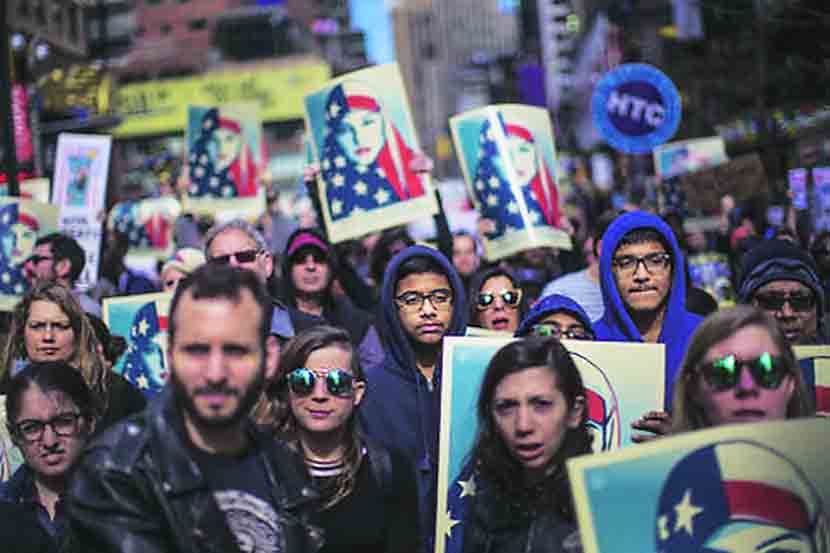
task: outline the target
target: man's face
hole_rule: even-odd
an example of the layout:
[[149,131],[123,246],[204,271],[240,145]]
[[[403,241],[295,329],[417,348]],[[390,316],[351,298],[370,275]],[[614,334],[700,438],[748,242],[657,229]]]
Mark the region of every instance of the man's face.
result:
[[[619,246],[613,257],[612,268],[620,296],[629,311],[638,313],[654,311],[662,307],[667,299],[671,289],[672,279],[672,268],[671,261],[664,267],[648,260],[667,254],[666,250],[659,242],[651,241]],[[632,267],[627,267],[623,265],[633,263]]]
[[204,435],[212,430],[227,430],[237,425],[247,416],[258,397],[265,379],[271,377],[276,366],[276,350],[265,348],[259,335],[259,325],[264,314],[249,290],[243,289],[237,302],[224,298],[194,300],[190,291],[184,293],[173,316],[176,330],[173,342],[169,347],[168,356],[172,382],[180,405],[184,410],[186,426],[191,437]]
[[469,276],[477,270],[480,264],[480,260],[476,252],[476,247],[475,242],[472,236],[462,235],[454,237],[453,242],[453,263],[457,271],[463,276]]
[[24,265],[25,275],[30,284],[33,286],[39,282],[56,279],[58,275],[55,268],[55,260],[52,253],[50,244],[42,244],[35,247],[32,253]]
[[291,271],[290,277],[296,290],[305,294],[320,294],[325,290],[329,282],[330,274],[330,267],[326,260],[325,254],[319,248],[311,247],[301,248],[292,258]]
[[798,281],[782,280],[770,282],[759,288],[753,295],[753,303],[775,318],[781,330],[791,345],[806,344],[813,343],[817,334],[818,314],[818,304],[814,294],[810,288]]
[[[255,272],[264,283],[273,273],[273,259],[270,253],[266,251],[261,251],[254,240],[244,232],[238,229],[229,228],[225,230],[216,236],[210,245],[207,255],[209,261],[213,261],[223,256],[231,256],[228,261],[231,266],[244,268]],[[256,252],[256,256],[250,261],[239,260],[235,254],[251,255],[251,252]]]
[[411,274],[399,280],[396,287],[395,298],[404,298],[418,295],[425,296],[429,294],[449,295],[449,301],[443,302],[425,299],[419,305],[417,301],[408,306],[402,305],[403,301],[398,301],[398,311],[401,324],[409,337],[416,342],[425,345],[438,345],[446,332],[452,315],[453,302],[452,297],[452,290],[449,281],[445,275],[430,272]]

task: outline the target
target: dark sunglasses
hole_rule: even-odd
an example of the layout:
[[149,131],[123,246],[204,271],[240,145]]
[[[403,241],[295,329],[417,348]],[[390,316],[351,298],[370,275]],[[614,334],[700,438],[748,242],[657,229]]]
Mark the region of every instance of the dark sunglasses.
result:
[[48,260],[52,260],[54,258],[50,256],[45,256],[34,254],[36,255],[32,255],[26,260],[34,265],[38,264],[42,261]]
[[518,306],[521,300],[521,290],[510,290],[506,289],[501,291],[497,294],[493,293],[479,293],[476,306],[480,310],[484,310],[492,306],[498,296],[501,298],[505,306],[513,307],[514,308]]
[[539,323],[532,326],[531,330],[533,336],[542,337],[555,337],[558,339],[564,338],[576,340],[594,340],[594,335],[592,332],[581,325],[572,325],[566,328],[562,328],[559,324],[549,322],[547,323]]
[[779,294],[759,294],[754,297],[758,306],[767,311],[780,311],[786,303],[789,303],[792,310],[800,312],[804,312],[812,310],[816,304],[816,297],[812,294],[785,295]]
[[286,375],[286,380],[289,388],[295,395],[302,396],[308,396],[313,392],[317,378],[324,378],[328,392],[335,396],[342,397],[348,397],[353,394],[355,377],[349,372],[344,369],[335,368],[331,369],[323,376],[317,374],[310,369],[303,367],[294,370]]
[[787,375],[787,371],[783,366],[781,358],[773,356],[769,352],[765,352],[756,358],[745,360],[736,359],[734,353],[701,366],[701,373],[708,384],[717,391],[724,391],[735,387],[740,379],[741,370],[744,366],[749,370],[756,384],[767,389],[777,389]]
[[213,263],[220,265],[225,265],[229,264],[232,257],[235,258],[238,263],[250,263],[256,260],[257,256],[261,253],[261,250],[245,250],[230,254],[213,257],[209,260]]

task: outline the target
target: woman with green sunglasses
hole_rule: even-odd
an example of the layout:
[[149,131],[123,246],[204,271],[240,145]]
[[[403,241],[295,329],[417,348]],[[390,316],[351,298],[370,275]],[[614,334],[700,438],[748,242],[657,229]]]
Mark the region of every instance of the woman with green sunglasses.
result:
[[681,432],[726,424],[758,422],[810,416],[814,414],[813,403],[810,399],[801,370],[790,347],[775,321],[755,306],[742,305],[714,313],[701,323],[692,338],[674,386],[673,432]]
[[321,494],[320,507],[312,521],[324,531],[325,545],[318,553],[342,553],[354,551],[384,553],[414,553],[419,546],[417,529],[412,521],[417,520],[417,493],[414,469],[402,455],[363,436],[355,413],[367,389],[358,356],[346,330],[329,326],[315,326],[297,335],[288,342],[282,352],[276,385],[269,392],[269,403],[258,407],[256,415],[259,422],[272,425],[276,435],[303,456],[310,477]]

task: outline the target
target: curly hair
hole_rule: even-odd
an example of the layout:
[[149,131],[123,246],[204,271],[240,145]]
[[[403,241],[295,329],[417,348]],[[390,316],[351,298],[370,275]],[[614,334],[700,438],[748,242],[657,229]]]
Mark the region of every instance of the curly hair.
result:
[[7,342],[0,360],[0,378],[4,383],[3,389],[11,377],[16,362],[29,360],[30,356],[25,343],[25,330],[33,302],[42,301],[57,305],[68,318],[74,333],[74,351],[71,359],[64,359],[80,372],[86,383],[98,399],[102,411],[106,409],[108,400],[109,374],[101,354],[101,345],[92,326],[78,301],[69,289],[54,281],[45,281],[37,284],[22,298],[14,308]]
[[568,520],[574,520],[574,509],[565,464],[569,458],[591,452],[592,438],[587,426],[587,411],[583,410],[582,417],[577,427],[568,429],[558,450],[544,470],[545,477],[539,484],[528,486],[522,465],[511,454],[498,429],[493,414],[493,404],[496,387],[508,376],[533,367],[545,367],[556,376],[556,385],[565,398],[569,412],[575,406],[580,397],[585,398],[585,390],[582,379],[569,353],[556,338],[539,338],[533,337],[512,342],[499,350],[490,361],[483,380],[477,406],[479,431],[470,457],[483,480],[489,484],[499,496],[512,499],[527,511],[547,510],[552,509]]

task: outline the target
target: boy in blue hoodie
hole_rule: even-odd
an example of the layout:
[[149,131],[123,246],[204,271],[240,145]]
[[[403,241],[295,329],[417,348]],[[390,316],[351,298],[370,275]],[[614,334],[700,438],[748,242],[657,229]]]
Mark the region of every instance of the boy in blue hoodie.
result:
[[[683,256],[672,230],[659,217],[643,212],[630,212],[621,215],[610,225],[603,236],[600,260],[600,280],[605,306],[604,316],[593,325],[599,341],[644,342],[661,343],[665,345],[665,408],[670,409],[673,383],[692,333],[703,318],[685,309],[686,289]],[[658,412],[645,414],[635,427],[660,433],[668,419],[667,414]]]
[[359,410],[360,423],[368,435],[401,452],[411,461],[417,472],[419,499],[419,527],[424,538],[423,551],[432,551],[434,543],[438,451],[438,432],[440,425],[440,408],[441,358],[443,337],[449,335],[463,335],[466,325],[466,303],[461,279],[446,257],[434,249],[417,245],[406,248],[395,256],[386,269],[381,288],[381,304],[379,326],[386,351],[384,363],[366,369],[367,391]]

